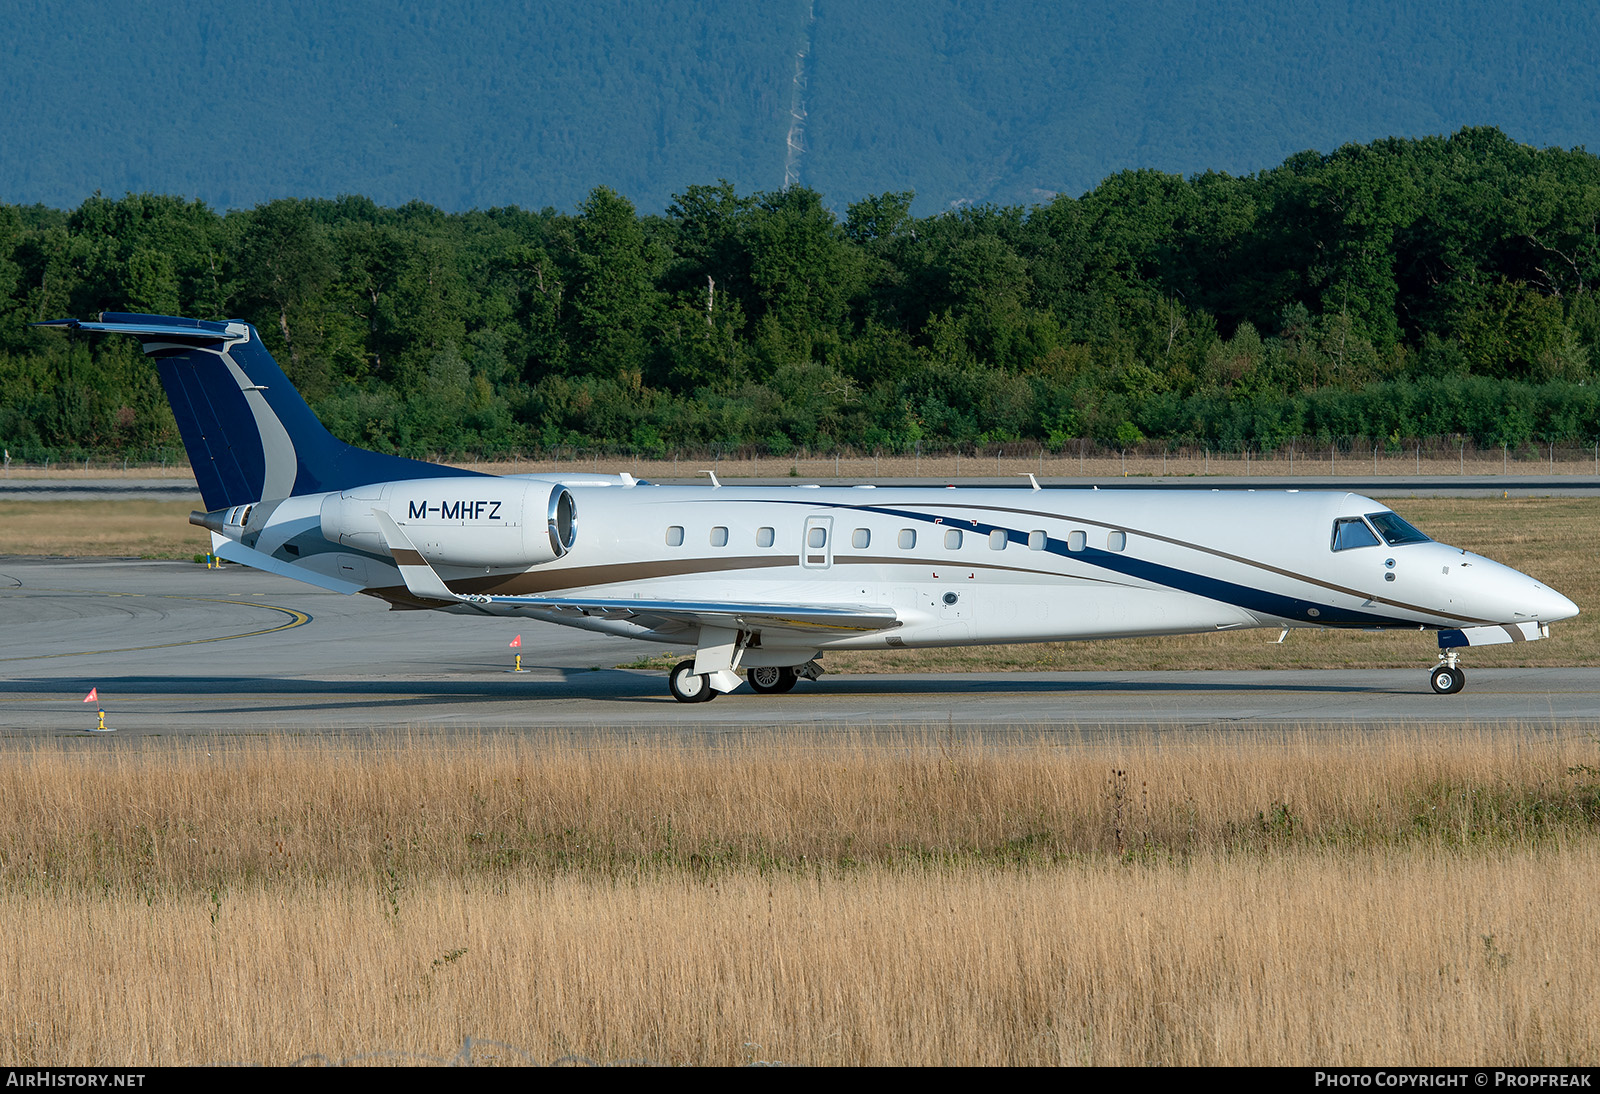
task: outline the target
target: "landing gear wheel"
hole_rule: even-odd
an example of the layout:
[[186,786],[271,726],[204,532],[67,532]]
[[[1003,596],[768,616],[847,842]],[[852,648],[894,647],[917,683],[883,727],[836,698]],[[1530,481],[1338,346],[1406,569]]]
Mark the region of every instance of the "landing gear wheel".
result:
[[749,669],[745,677],[752,691],[764,694],[779,694],[788,692],[794,688],[798,678],[794,668],[787,666],[763,666]]
[[1431,686],[1437,694],[1456,694],[1463,689],[1465,681],[1465,674],[1463,669],[1458,666],[1441,665],[1433,670],[1430,677]]
[[669,675],[669,688],[674,698],[681,702],[688,703],[708,702],[715,697],[716,692],[712,687],[708,676],[694,674],[694,660],[686,660],[676,665]]

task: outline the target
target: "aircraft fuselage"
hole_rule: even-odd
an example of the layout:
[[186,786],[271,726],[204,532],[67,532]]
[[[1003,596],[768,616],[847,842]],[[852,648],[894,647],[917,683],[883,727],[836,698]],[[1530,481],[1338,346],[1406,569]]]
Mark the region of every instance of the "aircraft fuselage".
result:
[[1437,631],[1440,653],[1431,681],[1437,693],[1461,690],[1461,647],[1544,638],[1550,622],[1576,615],[1576,604],[1523,573],[1428,538],[1378,502],[1345,492],[941,488],[656,486],[619,476],[496,476],[359,449],[330,435],[281,372],[249,323],[108,312],[92,321],[56,320],[41,325],[66,331],[133,335],[155,361],[207,509],[190,519],[209,529],[221,557],[338,591],[379,596],[397,607],[536,619],[696,649],[669,677],[678,699],[697,702],[741,685],[776,693],[820,672],[815,657],[828,649],[918,647],[1190,633],[1253,627],[1414,628]]

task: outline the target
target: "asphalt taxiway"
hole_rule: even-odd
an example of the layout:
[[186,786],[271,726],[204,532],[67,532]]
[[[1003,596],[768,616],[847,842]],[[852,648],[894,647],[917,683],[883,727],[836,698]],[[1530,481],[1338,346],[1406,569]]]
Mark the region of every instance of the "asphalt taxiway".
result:
[[[1457,696],[1435,696],[1427,686],[1425,644],[1416,666],[1398,670],[987,673],[826,676],[785,696],[757,696],[744,688],[706,704],[680,705],[668,695],[663,672],[615,668],[666,648],[543,624],[389,610],[371,597],[343,596],[237,566],[216,570],[181,562],[0,558],[0,738],[78,734],[94,726],[96,705],[82,702],[94,687],[118,737],[279,732],[384,733],[398,731],[558,729],[633,736],[703,734],[771,728],[976,730],[989,734],[1045,736],[1140,726],[1202,729],[1238,726],[1500,724],[1540,727],[1600,723],[1600,668],[1470,670],[1467,689]],[[513,673],[512,637],[521,633],[524,673]]]

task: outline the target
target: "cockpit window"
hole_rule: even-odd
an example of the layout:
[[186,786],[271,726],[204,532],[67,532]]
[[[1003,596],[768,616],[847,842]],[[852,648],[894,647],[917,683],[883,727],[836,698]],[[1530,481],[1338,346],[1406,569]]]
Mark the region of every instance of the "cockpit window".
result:
[[1335,519],[1332,532],[1331,550],[1335,552],[1354,548],[1375,546],[1379,544],[1379,540],[1360,517]]
[[1394,546],[1430,542],[1430,538],[1392,512],[1381,512],[1367,515],[1367,519],[1390,546]]

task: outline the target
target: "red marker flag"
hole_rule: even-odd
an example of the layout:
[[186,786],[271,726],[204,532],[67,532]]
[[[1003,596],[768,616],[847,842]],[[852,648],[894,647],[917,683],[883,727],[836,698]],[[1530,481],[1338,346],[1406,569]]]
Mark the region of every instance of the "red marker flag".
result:
[[98,701],[97,686],[92,689],[84,699],[83,702],[88,703]]
[[519,633],[509,644],[509,648],[520,648],[522,641],[522,637]]

